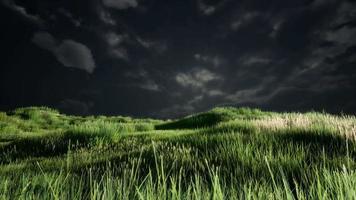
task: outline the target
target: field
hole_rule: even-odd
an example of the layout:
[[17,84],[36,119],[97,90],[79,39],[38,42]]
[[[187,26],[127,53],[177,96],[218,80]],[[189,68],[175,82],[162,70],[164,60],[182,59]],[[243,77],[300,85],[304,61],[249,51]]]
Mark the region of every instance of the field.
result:
[[264,112],[257,109],[241,108],[217,108],[176,120],[135,119],[128,117],[120,117],[96,116],[84,117],[64,115],[53,109],[42,107],[28,107],[0,113],[0,199],[356,199],[356,118],[352,116],[337,116],[324,113],[311,112],[307,113],[284,113]]

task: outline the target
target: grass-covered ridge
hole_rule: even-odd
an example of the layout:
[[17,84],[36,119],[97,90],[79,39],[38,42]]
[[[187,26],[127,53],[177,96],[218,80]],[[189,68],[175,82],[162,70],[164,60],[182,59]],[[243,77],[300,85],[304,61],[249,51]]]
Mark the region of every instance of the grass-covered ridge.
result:
[[264,112],[257,109],[241,108],[217,108],[176,120],[135,119],[128,117],[116,117],[96,116],[84,117],[64,115],[55,110],[43,107],[18,108],[10,112],[0,112],[0,195],[2,199],[356,199],[356,118],[352,116],[336,116],[324,113],[284,113]]

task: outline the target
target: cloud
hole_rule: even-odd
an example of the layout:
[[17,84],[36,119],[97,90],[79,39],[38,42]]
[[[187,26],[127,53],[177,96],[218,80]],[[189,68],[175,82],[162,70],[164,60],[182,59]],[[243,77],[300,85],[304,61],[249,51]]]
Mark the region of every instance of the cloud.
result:
[[12,10],[31,22],[40,26],[43,26],[44,22],[44,20],[39,17],[41,16],[31,14],[27,12],[26,8],[23,7],[19,5],[15,4],[16,3],[12,0],[2,0],[1,3],[5,6]]
[[[295,76],[299,76],[303,74],[308,73],[312,70],[317,70],[317,68],[326,68],[326,65],[331,64],[325,61],[335,58],[344,54],[349,50],[356,46],[356,27],[352,26],[347,26],[350,16],[356,17],[355,6],[350,5],[347,3],[343,3],[337,11],[337,17],[336,17],[328,23],[328,26],[318,30],[314,33],[316,36],[315,40],[320,44],[325,44],[323,45],[312,45],[309,55],[303,58],[302,63],[305,67],[299,70]],[[332,65],[343,65],[340,59],[339,62]],[[338,66],[329,66],[329,68],[332,67],[336,68]],[[348,60],[352,62],[352,58]],[[348,5],[346,8],[345,5]]]
[[139,69],[138,71],[132,71],[126,72],[125,76],[131,79],[135,80],[133,85],[145,90],[154,91],[154,92],[161,91],[162,87],[156,83],[156,82],[150,75],[147,71],[143,69]]
[[137,38],[136,38],[139,44],[143,47],[147,49],[151,49],[158,53],[159,54],[163,54],[168,48],[166,42],[162,41],[156,41],[145,39],[142,38],[137,36]]
[[234,93],[235,94],[231,94],[227,96],[226,95],[226,99],[231,101],[235,103],[240,103],[261,101],[260,99],[256,97],[258,92],[264,89],[261,87],[255,87],[257,88],[247,89],[239,90]]
[[271,60],[267,58],[256,56],[250,56],[242,59],[242,63],[245,65],[263,65],[267,64],[271,62]]
[[199,61],[213,65],[214,67],[218,67],[223,63],[226,61],[218,56],[212,56],[212,57],[210,56],[198,54],[195,54],[194,57],[197,61]]
[[61,63],[67,67],[72,67],[84,70],[88,72],[88,73],[92,73],[95,67],[95,63],[93,57],[89,48],[82,44],[72,40],[65,40],[57,47],[59,48],[55,49],[55,54],[57,58]]
[[356,17],[356,4],[354,3],[348,2],[346,1],[341,4],[342,5],[338,8],[337,13],[335,19],[329,24],[334,27],[349,25],[353,21],[355,21]]
[[126,49],[125,48],[117,47],[119,48],[110,49],[109,52],[110,56],[114,57],[112,58],[122,59],[128,61],[129,59],[128,53]]
[[199,11],[204,15],[209,16],[215,14],[216,12],[224,7],[228,1],[228,0],[219,1],[218,3],[215,3],[215,5],[209,5],[204,2],[204,0],[197,0],[197,6]]
[[228,101],[229,103],[238,104],[254,103],[255,104],[263,104],[265,103],[274,96],[281,90],[283,90],[290,86],[286,86],[282,83],[279,83],[274,76],[264,76],[266,77],[261,77],[261,79],[259,83],[255,84],[252,86],[241,89],[238,89],[224,96],[224,99]]
[[69,21],[76,27],[80,27],[81,25],[81,21],[80,19],[76,19],[68,10],[61,8],[57,11],[60,13],[67,18],[68,18]]
[[116,46],[121,44],[123,42],[128,38],[128,35],[124,34],[118,34],[114,32],[110,32],[105,35],[106,42],[107,40],[108,45],[112,46]]
[[103,35],[104,39],[108,45],[107,50],[110,56],[117,59],[122,59],[127,61],[129,60],[129,56],[127,50],[124,46],[124,43],[128,41],[129,39],[129,35],[125,34],[118,34],[114,32],[109,32]]
[[[183,73],[183,72],[176,74],[174,78],[176,82],[181,88],[175,89],[176,93],[172,97],[176,98],[175,102],[181,102],[179,103],[175,103],[171,111],[171,116],[173,112],[179,115],[186,114],[191,112],[200,110],[205,109],[208,105],[208,107],[215,103],[220,99],[224,99],[226,94],[220,87],[224,80],[222,76],[204,68],[194,68],[191,70]],[[169,109],[162,111],[169,113]],[[183,91],[180,89],[184,89]]]
[[335,31],[330,31],[326,33],[326,38],[324,38],[328,41],[336,42],[339,45],[343,45],[347,47],[347,46],[356,44],[356,28],[350,28],[345,26]]
[[93,72],[96,66],[91,52],[89,48],[82,44],[72,40],[65,40],[58,42],[52,35],[47,32],[36,32],[31,41],[40,47],[53,53],[59,62],[61,62],[64,66],[69,67],[77,68],[85,71],[89,73]]
[[207,94],[210,96],[221,96],[225,94],[223,91],[216,89],[211,90],[207,91]]
[[260,16],[260,13],[256,12],[248,12],[246,13],[241,16],[236,20],[232,22],[230,26],[233,31],[238,31],[241,27],[246,25],[253,21],[256,17]]
[[277,95],[284,91],[292,90],[296,89],[296,87],[290,86],[279,86],[277,87],[273,90],[268,93],[264,92],[269,89],[268,88],[263,86],[264,85],[261,85],[254,88],[239,90],[232,94],[226,96],[225,99],[235,104],[241,104],[252,103],[259,105],[264,105],[269,101],[275,97]]
[[182,86],[185,87],[200,88],[204,88],[204,87],[207,83],[212,81],[215,80],[221,79],[221,77],[216,74],[213,73],[206,69],[196,69],[188,73],[178,73],[175,77],[176,82]]
[[133,7],[133,8],[138,6],[138,2],[135,0],[103,0],[103,4],[108,7],[117,9],[121,10],[131,8],[129,7]]
[[[128,101],[127,105],[113,110],[118,113],[124,110],[128,112],[137,109],[140,103],[143,110],[168,108],[170,116],[175,112],[169,109],[179,104],[175,109],[195,112],[222,103],[242,103],[250,102],[264,106],[274,101],[284,103],[276,98],[282,94],[291,95],[288,91],[308,91],[307,94],[333,87],[337,88],[354,87],[356,58],[355,53],[356,38],[355,23],[356,4],[349,1],[335,1],[316,8],[311,8],[312,4],[317,5],[325,0],[317,0],[306,3],[298,2],[277,1],[262,5],[254,1],[231,1],[222,8],[218,6],[221,1],[203,0],[194,0],[189,5],[170,0],[162,4],[155,1],[136,0],[137,4],[114,7],[113,1],[96,0],[81,8],[66,3],[53,7],[51,3],[40,3],[36,6],[27,7],[15,11],[5,8],[19,19],[34,19],[39,16],[52,22],[47,28],[52,35],[46,32],[37,32],[31,40],[41,48],[23,55],[23,62],[31,61],[34,66],[37,62],[30,60],[46,50],[54,55],[53,59],[61,64],[90,72],[95,71],[94,59],[84,41],[91,39],[90,43],[99,47],[97,63],[114,66],[100,72],[104,76],[94,76],[95,83],[89,85],[108,94],[104,98],[113,96],[111,87],[121,86],[122,91],[109,101],[102,101],[103,96],[96,97],[95,101],[106,102],[95,108],[98,113]],[[79,29],[70,23],[70,19],[84,20]],[[73,35],[84,40],[66,40],[58,35]],[[124,76],[127,70],[140,75],[136,78]],[[265,77],[276,77],[272,83],[264,82]],[[141,20],[134,20],[126,15],[136,14]],[[19,5],[28,5],[16,0],[6,2],[15,2]],[[4,44],[4,50],[12,46],[11,40],[8,45]],[[144,6],[148,9],[144,12],[138,11]],[[188,11],[184,15],[178,16],[183,10]],[[135,72],[144,67],[146,72]],[[26,25],[22,30],[32,31]],[[167,12],[154,12],[163,9]],[[40,64],[50,61],[41,61]]]
[[283,25],[284,21],[283,19],[280,19],[278,20],[270,22],[272,23],[272,30],[269,35],[272,38],[276,38],[277,35],[280,30],[281,26]]
[[50,34],[47,32],[38,32],[36,33],[35,33],[32,39],[32,43],[33,42],[40,47],[44,49],[50,51],[54,51],[52,50],[56,49],[57,43],[56,39]]
[[160,86],[152,80],[148,80],[142,84],[139,84],[139,87],[146,90],[155,91],[160,91]]
[[167,108],[161,109],[156,115],[159,117],[164,117],[168,116],[173,117],[182,117],[197,110],[197,108],[204,100],[204,96],[202,95],[196,95],[191,97],[186,101],[181,103],[176,103],[173,105]]
[[105,10],[105,9],[100,6],[100,7],[98,6],[97,10],[97,14],[100,20],[106,24],[107,25],[115,26],[116,25],[116,21],[112,18],[111,14]]
[[214,14],[215,10],[216,12],[216,7],[207,5],[203,3],[204,2],[200,0],[199,2],[198,0],[198,7],[201,12],[205,15],[210,15]]

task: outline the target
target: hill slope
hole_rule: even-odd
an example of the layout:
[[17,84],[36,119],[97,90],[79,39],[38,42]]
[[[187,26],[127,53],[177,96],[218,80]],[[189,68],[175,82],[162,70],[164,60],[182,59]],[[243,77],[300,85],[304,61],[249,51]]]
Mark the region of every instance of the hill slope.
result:
[[150,198],[159,199],[248,199],[305,199],[309,198],[342,199],[356,199],[356,118],[352,116],[335,116],[323,113],[282,113],[264,112],[257,109],[241,108],[216,108],[207,112],[195,114],[181,119],[167,121],[148,119],[133,119],[129,117],[115,117],[95,116],[89,117],[67,116],[52,109],[41,107],[19,108],[9,113],[0,112],[0,195],[5,199],[30,198],[65,199],[144,199]]

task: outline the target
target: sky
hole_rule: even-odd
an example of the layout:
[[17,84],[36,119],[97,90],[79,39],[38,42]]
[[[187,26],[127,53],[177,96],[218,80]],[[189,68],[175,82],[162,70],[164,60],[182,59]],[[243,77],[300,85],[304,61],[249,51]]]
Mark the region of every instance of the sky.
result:
[[125,115],[139,117],[173,118],[207,110],[217,106],[246,106],[275,111],[324,111],[332,113],[356,114],[356,1],[344,0],[298,0],[294,1],[276,0],[265,1],[249,0],[78,0],[0,0],[1,43],[0,48],[0,110],[7,110],[27,106],[48,106],[58,109],[63,113],[79,115]]

